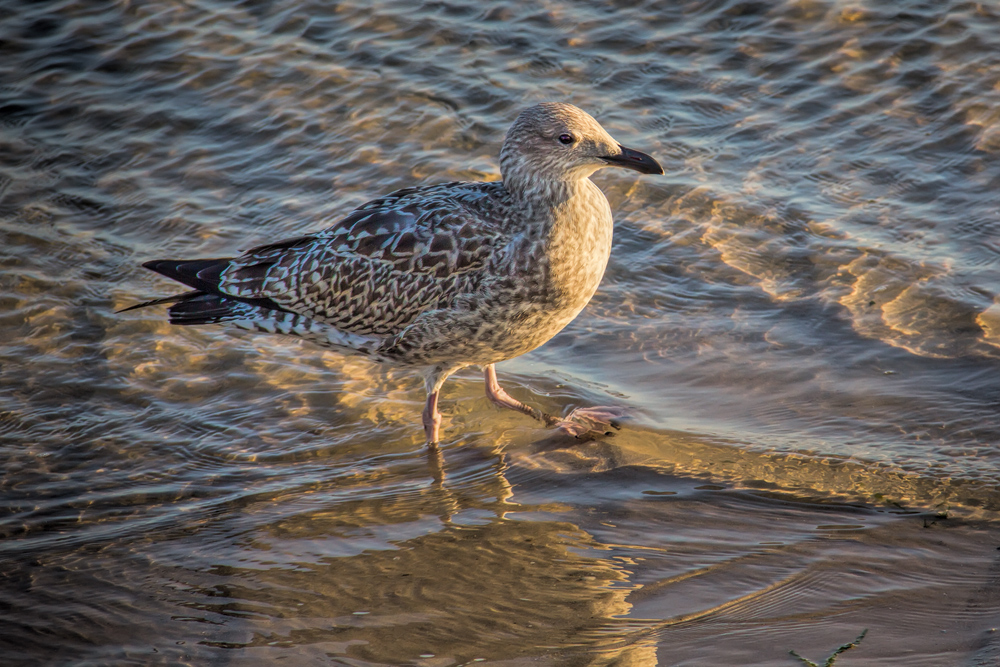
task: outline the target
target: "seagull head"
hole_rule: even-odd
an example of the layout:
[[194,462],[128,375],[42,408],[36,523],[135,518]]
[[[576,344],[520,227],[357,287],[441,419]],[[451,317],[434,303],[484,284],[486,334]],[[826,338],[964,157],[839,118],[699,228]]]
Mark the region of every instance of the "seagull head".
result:
[[634,170],[646,174],[664,174],[663,169],[652,157],[639,151],[622,146],[589,114],[571,104],[548,102],[528,108],[521,112],[508,131],[500,155],[501,172],[506,185],[531,188],[533,184],[577,181],[587,178],[600,168],[612,166]]

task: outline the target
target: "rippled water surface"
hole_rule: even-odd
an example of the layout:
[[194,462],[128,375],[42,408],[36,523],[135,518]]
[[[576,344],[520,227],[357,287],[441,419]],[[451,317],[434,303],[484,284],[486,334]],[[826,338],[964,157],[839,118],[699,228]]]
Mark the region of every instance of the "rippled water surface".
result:
[[[864,641],[837,658],[838,665],[991,665],[1000,663],[1000,529],[1000,8],[993,3],[836,1],[408,2],[86,2],[7,2],[0,10],[0,636],[2,663],[14,665],[787,665],[799,664],[791,649],[818,663],[868,628]],[[499,178],[495,154],[519,109],[542,100],[567,100],[591,112],[624,144],[653,154],[666,166],[665,178],[606,171],[595,176],[616,211],[616,242],[607,275],[591,306],[551,343],[497,369],[512,394],[555,414],[593,403],[627,405],[635,415],[615,438],[587,444],[561,440],[520,415],[493,409],[474,370],[445,385],[443,445],[435,452],[422,445],[420,379],[288,339],[166,324],[162,307],[115,315],[115,310],[177,289],[138,265],[154,257],[217,256],[324,226],[372,197],[412,184]]]

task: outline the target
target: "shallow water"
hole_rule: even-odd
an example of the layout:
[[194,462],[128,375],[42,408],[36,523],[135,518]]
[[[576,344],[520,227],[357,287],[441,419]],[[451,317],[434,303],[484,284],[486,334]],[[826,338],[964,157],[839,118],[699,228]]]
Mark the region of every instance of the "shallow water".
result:
[[[1000,426],[1000,10],[988,2],[533,2],[491,6],[454,2],[116,2],[61,1],[0,8],[0,503],[0,651],[6,664],[536,665],[795,665],[790,649],[818,662],[869,629],[837,665],[988,665],[999,661]],[[498,145],[519,108],[554,98],[589,110],[624,144],[653,154],[668,170],[663,178],[607,170],[595,176],[616,211],[616,244],[603,285],[586,311],[551,343],[497,369],[511,393],[555,414],[592,404],[629,405],[635,415],[613,440],[580,444],[559,440],[521,416],[490,407],[476,371],[460,373],[444,387],[444,442],[437,453],[422,446],[420,380],[291,340],[166,324],[162,308],[115,314],[115,310],[177,289],[138,266],[150,258],[217,255],[324,226],[371,197],[414,183],[496,179]]]

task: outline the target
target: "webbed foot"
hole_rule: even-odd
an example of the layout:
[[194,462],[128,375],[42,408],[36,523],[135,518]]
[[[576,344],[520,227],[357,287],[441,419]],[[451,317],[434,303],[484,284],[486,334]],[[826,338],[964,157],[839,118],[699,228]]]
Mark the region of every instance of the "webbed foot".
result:
[[579,439],[586,440],[598,437],[614,435],[614,431],[621,429],[620,420],[628,415],[628,408],[613,406],[596,406],[585,408],[578,408],[574,410],[564,419],[559,419],[547,416],[546,422],[566,434]]

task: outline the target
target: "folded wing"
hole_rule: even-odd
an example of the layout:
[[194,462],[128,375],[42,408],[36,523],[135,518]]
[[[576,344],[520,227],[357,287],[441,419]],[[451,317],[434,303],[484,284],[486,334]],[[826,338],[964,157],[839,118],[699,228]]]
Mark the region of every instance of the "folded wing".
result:
[[196,324],[245,319],[259,319],[269,312],[298,315],[352,334],[382,336],[395,335],[425,311],[447,306],[455,297],[475,291],[500,235],[500,220],[494,224],[461,205],[466,200],[481,208],[483,199],[489,199],[489,184],[449,184],[401,191],[367,204],[325,231],[256,247],[237,257],[200,260],[159,260],[143,264],[148,268],[192,287],[194,291],[166,299],[178,301],[169,309],[172,324]]

